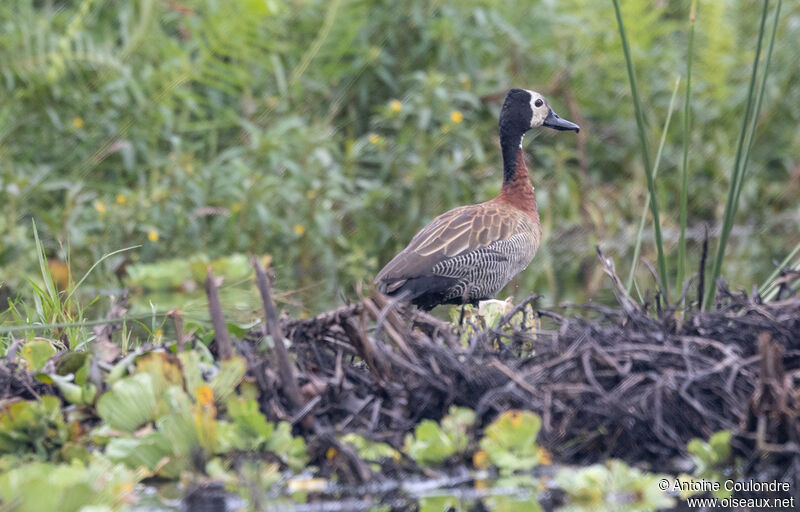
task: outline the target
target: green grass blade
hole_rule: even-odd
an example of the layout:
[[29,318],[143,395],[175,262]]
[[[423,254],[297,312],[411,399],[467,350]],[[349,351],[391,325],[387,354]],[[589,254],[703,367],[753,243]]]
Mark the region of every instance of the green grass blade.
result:
[[[629,294],[634,283],[634,275],[637,267],[640,254],[643,233],[651,198],[650,192],[648,191],[641,215],[636,238],[632,263],[626,284]],[[668,108],[667,113],[654,163],[653,172],[653,179],[655,180],[657,176],[661,157],[671,119],[680,81],[680,76],[676,78],[675,84]]]
[[790,263],[800,252],[800,242],[793,249],[780,263],[759,288],[759,294],[763,297],[770,293],[775,286],[774,280],[777,278],[780,273],[781,269],[786,268]]
[[[774,300],[781,289],[781,286],[777,283],[773,283],[769,290],[765,293],[762,297],[765,302],[769,302]],[[788,283],[789,289],[793,292],[797,292],[798,288],[800,288],[800,278],[793,280]],[[800,271],[800,258],[795,263],[786,267],[788,269],[796,271]]]
[[655,184],[650,159],[645,130],[645,124],[639,96],[627,37],[622,18],[618,0],[612,0],[614,7],[622,44],[633,100],[642,152],[644,167],[651,199],[650,204],[651,214],[653,218],[655,239],[660,280],[665,298],[669,298],[666,262],[664,255],[659,212],[657,197],[655,191]]
[[117,254],[141,247],[141,245],[135,245],[108,253],[104,255],[95,262],[84,275],[75,285],[72,289],[67,297],[65,302],[69,302],[76,290],[78,290],[84,281],[99,264],[108,258]]
[[737,185],[736,196],[734,202],[734,207],[738,206],[739,197],[741,192],[742,184],[748,168],[752,146],[755,136],[756,129],[760,115],[764,95],[766,87],[766,81],[768,76],[774,45],[776,32],[780,14],[782,0],[778,0],[769,44],[763,72],[762,75],[751,127],[743,159],[741,177]]
[[759,60],[760,56],[769,2],[765,0],[761,18],[759,32],[748,91],[744,116],[740,135],[724,214],[722,230],[712,269],[711,278],[707,282],[707,288],[704,308],[708,309],[712,306],[716,293],[716,283],[721,274],[724,255],[736,211],[736,201],[741,172],[741,165],[745,139],[750,123],[750,118]]
[[676,289],[682,289],[685,276],[686,260],[686,241],[685,236],[688,214],[688,161],[690,137],[691,95],[691,79],[694,33],[695,29],[696,1],[693,0],[690,8],[689,35],[686,62],[686,90],[684,108],[683,131],[683,153],[681,177],[680,202],[680,232],[678,246],[678,261],[677,266]]
[[58,294],[48,265],[46,259],[44,247],[38,235],[38,231],[36,227],[35,220],[32,220],[32,222],[35,244],[40,271],[45,286],[44,290],[37,292],[49,296],[51,301],[58,299]]

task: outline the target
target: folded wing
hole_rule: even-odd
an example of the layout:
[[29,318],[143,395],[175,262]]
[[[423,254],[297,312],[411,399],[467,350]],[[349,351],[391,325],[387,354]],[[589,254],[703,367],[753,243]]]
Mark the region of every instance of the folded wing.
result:
[[445,300],[457,290],[463,291],[470,280],[474,281],[484,277],[487,282],[474,285],[494,287],[509,274],[509,279],[529,262],[538,245],[538,236],[533,237],[532,223],[525,213],[507,205],[488,202],[454,209],[437,217],[417,234],[405,249],[392,259],[381,271],[376,278],[380,291],[390,295],[404,295],[409,301],[423,295],[436,296],[437,300]]

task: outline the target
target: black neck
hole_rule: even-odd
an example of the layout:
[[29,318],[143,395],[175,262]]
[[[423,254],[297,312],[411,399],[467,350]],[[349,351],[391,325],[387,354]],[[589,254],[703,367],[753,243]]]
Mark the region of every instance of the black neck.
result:
[[504,172],[503,175],[503,183],[504,185],[514,180],[517,168],[517,162],[521,149],[521,145],[523,132],[518,130],[505,130],[501,129],[500,138],[500,142],[502,151]]

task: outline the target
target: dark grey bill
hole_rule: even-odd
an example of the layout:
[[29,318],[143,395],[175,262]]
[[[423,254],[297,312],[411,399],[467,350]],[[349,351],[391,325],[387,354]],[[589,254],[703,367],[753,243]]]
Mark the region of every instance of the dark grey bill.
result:
[[558,130],[563,131],[572,130],[579,133],[580,127],[576,124],[561,118],[550,108],[548,114],[543,123],[543,127],[544,126]]

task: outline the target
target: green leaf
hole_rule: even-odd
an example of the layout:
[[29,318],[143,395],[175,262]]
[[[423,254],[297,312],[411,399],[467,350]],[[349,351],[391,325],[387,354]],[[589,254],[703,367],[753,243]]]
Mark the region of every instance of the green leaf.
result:
[[463,407],[451,406],[447,414],[441,421],[441,428],[451,440],[454,447],[457,452],[463,452],[467,447],[469,439],[467,434],[469,430],[475,422],[475,414],[473,410]]
[[105,380],[107,384],[112,385],[127,374],[129,368],[134,361],[140,354],[136,352],[132,352],[124,357],[114,365],[108,374]]
[[49,511],[70,512],[86,511],[90,507],[101,507],[105,510],[119,510],[120,504],[129,502],[134,496],[135,485],[138,481],[137,475],[120,464],[114,464],[107,459],[94,458],[88,464],[76,460],[69,464],[57,464],[37,462],[20,466],[0,475],[0,501],[7,504],[14,503],[13,510],[20,512],[30,512]]
[[153,385],[153,377],[148,373],[138,373],[132,376],[121,379],[115,383],[110,391],[102,395],[98,401],[97,406],[98,415],[111,427],[122,431],[133,432],[140,426],[155,419],[158,411],[157,400]]
[[[691,439],[687,445],[687,450],[695,466],[694,475],[697,479],[721,482],[730,477],[728,473],[732,467],[730,441],[732,435],[731,431],[723,430],[713,434],[708,442],[698,439]],[[732,493],[721,487],[719,491],[713,493],[719,499],[729,497]]]
[[357,452],[360,458],[370,461],[377,461],[383,458],[391,458],[396,459],[401,456],[396,450],[386,443],[372,441],[364,437],[354,433],[348,433],[339,438],[340,441],[353,447]]
[[402,457],[399,452],[386,443],[372,441],[354,433],[349,433],[338,438],[341,442],[349,445],[355,449],[361,459],[370,462],[370,468],[376,472],[380,472],[380,464],[376,464],[383,459],[389,459],[398,460]]
[[505,314],[510,313],[514,306],[510,299],[498,300],[495,299],[480,301],[478,309],[478,316],[483,318],[487,327],[492,328],[496,327]]
[[200,354],[194,350],[190,350],[178,354],[182,369],[186,389],[190,396],[194,398],[197,387],[206,384],[202,378],[201,365],[201,361]]
[[27,363],[28,371],[40,370],[51,357],[57,352],[49,341],[44,339],[34,339],[25,343],[20,351],[20,357]]
[[193,449],[200,445],[197,428],[190,413],[169,413],[158,419],[156,423],[158,429],[168,441],[172,448],[172,452],[179,455],[190,455]]
[[60,375],[76,374],[82,367],[88,366],[87,363],[90,359],[90,355],[88,352],[80,351],[71,351],[63,354],[56,365],[56,372]]
[[143,466],[152,471],[157,467],[164,457],[168,457],[173,454],[172,445],[161,432],[151,432],[139,438],[128,437],[111,439],[105,448],[104,455],[114,462],[123,462],[129,467],[134,469]]
[[184,383],[183,375],[179,359],[171,353],[165,352],[149,352],[138,359],[136,365],[138,374],[145,373],[150,375],[152,379],[152,387],[155,394],[160,397],[165,393],[167,389],[173,386],[183,387]]
[[0,415],[0,454],[33,455],[42,459],[49,458],[58,452],[69,439],[69,434],[61,412],[61,402],[56,396],[46,395],[39,400],[19,401],[6,406]]
[[536,443],[536,438],[541,426],[541,420],[538,415],[528,411],[509,410],[503,413],[490,425],[486,428],[484,436],[480,442],[480,446],[488,455],[490,461],[504,472],[512,472],[516,470],[529,470],[539,463],[538,447]]
[[461,504],[461,500],[454,496],[435,496],[433,497],[424,497],[419,499],[419,512],[440,512],[445,511],[462,512],[464,509]]
[[214,395],[215,402],[220,403],[224,403],[233,392],[246,373],[247,366],[244,358],[237,356],[230,359],[221,361],[219,372],[211,383]]
[[456,448],[451,438],[441,429],[437,423],[432,420],[424,420],[417,425],[413,434],[407,434],[405,440],[404,451],[419,464],[422,466],[430,466],[439,464],[456,453]]
[[273,436],[274,424],[270,423],[260,411],[256,400],[235,397],[227,402],[227,409],[235,430],[235,449],[244,450],[257,450],[266,445]]
[[610,460],[604,465],[594,465],[576,469],[572,468],[559,470],[554,481],[568,494],[570,504],[561,509],[567,511],[614,510],[633,512],[653,511],[673,508],[675,500],[659,488],[659,481],[666,479],[672,482],[672,478],[667,475],[644,472],[617,460]]
[[48,376],[56,385],[64,398],[72,404],[79,405],[85,405],[92,404],[97,393],[97,389],[95,385],[91,383],[86,383],[82,386],[74,383],[72,376],[63,376],[55,374],[49,374]]
[[306,450],[305,440],[301,437],[293,437],[291,434],[291,424],[282,421],[277,424],[273,432],[273,435],[267,444],[266,448],[279,456],[284,463],[291,469],[295,471],[299,471],[305,468],[308,463],[308,456]]
[[[509,496],[505,495],[489,496],[484,501],[493,512],[541,512],[544,510],[539,502],[535,499],[535,489],[531,487],[521,487],[517,486],[512,488],[528,489],[533,496],[526,498],[513,495]],[[510,487],[504,486],[505,490]]]
[[731,454],[731,450],[730,441],[732,436],[732,432],[727,430],[719,431],[712,435],[709,441],[710,446],[716,462],[721,463],[727,461]]
[[431,420],[425,420],[419,423],[415,429],[414,434],[407,434],[403,450],[420,465],[427,466],[439,464],[457,453],[461,453],[467,448],[468,440],[467,431],[475,420],[474,412],[469,409],[453,406],[441,422],[441,427],[435,422]]

